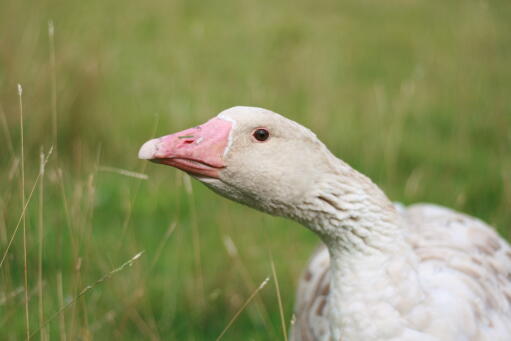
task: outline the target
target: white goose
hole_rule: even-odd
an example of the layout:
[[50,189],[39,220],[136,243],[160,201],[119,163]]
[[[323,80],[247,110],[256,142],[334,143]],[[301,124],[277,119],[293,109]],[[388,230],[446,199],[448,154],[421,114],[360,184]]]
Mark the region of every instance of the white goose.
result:
[[317,234],[327,246],[319,249],[312,258],[299,284],[296,307],[296,322],[293,327],[291,339],[295,341],[324,340],[435,340],[439,341],[462,340],[511,340],[511,248],[493,229],[480,220],[439,206],[420,204],[406,208],[393,205],[381,190],[369,179],[330,153],[311,131],[280,115],[261,108],[235,107],[224,111],[203,125],[146,142],[140,150],[139,157],[178,168],[185,171],[221,195],[273,215],[284,216],[299,222]]

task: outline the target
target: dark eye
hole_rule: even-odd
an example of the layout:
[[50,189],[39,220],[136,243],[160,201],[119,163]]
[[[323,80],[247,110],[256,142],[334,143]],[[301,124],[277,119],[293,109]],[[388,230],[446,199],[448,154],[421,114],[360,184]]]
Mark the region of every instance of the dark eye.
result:
[[269,138],[269,134],[268,130],[261,128],[259,128],[254,131],[253,135],[256,140],[261,141],[261,142],[266,140]]

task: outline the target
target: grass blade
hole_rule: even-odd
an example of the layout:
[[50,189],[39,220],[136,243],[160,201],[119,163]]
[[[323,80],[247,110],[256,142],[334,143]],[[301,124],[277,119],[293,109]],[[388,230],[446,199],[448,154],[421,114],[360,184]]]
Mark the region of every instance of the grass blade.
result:
[[[64,311],[75,303],[78,299],[86,294],[100,284],[111,278],[112,276],[128,267],[132,266],[134,262],[140,258],[143,255],[144,251],[142,251],[133,256],[133,257],[116,268],[107,273],[91,284],[86,286],[71,300],[63,306],[61,301],[61,308],[57,311],[40,326],[37,330],[32,333],[29,337],[32,337],[38,333],[43,328],[54,319],[58,316]],[[59,287],[62,287],[61,283]]]
[[[27,245],[26,222],[26,217],[24,213],[22,216],[23,246],[24,272],[25,300],[25,313],[26,335],[28,340],[30,336],[30,321],[29,316],[28,293],[28,284]],[[26,199],[25,194],[25,181],[24,158],[24,142],[23,119],[23,105],[22,96],[23,90],[21,84],[18,84],[19,109],[19,113],[21,152],[21,157],[20,155],[21,163],[21,189],[22,207],[25,207],[25,203]]]
[[284,311],[281,296],[279,284],[277,275],[272,255],[270,254],[270,260],[273,279],[274,277],[276,291],[278,302],[280,317],[282,330],[284,338],[285,341],[287,341],[288,340],[286,324],[284,316]]
[[234,315],[226,326],[220,334],[216,339],[216,341],[219,341],[225,334],[241,313],[250,303],[253,299],[267,284],[271,277],[267,277],[259,286],[248,298],[240,308]]
[[[7,256],[9,250],[14,240],[20,225],[25,215],[28,206],[31,200],[32,196],[39,181],[41,176],[39,173],[35,180],[33,186],[29,195],[26,201],[17,224],[14,230],[4,253],[1,260],[0,261],[0,268],[1,268]],[[45,160],[45,164],[47,163],[50,156],[52,152],[53,148],[50,148],[50,150]]]

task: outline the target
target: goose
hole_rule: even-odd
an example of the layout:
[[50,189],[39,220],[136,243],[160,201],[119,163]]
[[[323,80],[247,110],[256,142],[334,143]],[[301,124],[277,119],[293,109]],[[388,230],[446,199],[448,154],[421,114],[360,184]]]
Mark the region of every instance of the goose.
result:
[[300,279],[295,306],[295,321],[289,334],[292,341],[369,340],[437,341],[464,340],[511,340],[511,247],[489,225],[475,218],[434,204],[417,204],[406,207],[392,203],[378,186],[332,154],[313,132],[299,124],[276,113],[262,108],[238,106],[223,111],[204,124],[177,133],[146,141],[139,150],[139,158],[174,167],[186,172],[220,195],[272,215],[286,217],[298,222],[319,236],[323,245],[314,253]]

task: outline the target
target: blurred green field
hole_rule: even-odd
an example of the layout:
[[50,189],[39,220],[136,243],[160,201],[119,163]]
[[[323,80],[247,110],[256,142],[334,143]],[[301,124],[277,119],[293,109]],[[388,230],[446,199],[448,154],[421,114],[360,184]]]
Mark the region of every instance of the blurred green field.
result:
[[[340,157],[378,183],[393,200],[408,203],[423,201],[439,203],[479,217],[497,227],[508,240],[511,234],[511,9],[510,1],[379,1],[357,0],[238,1],[156,0],[141,1],[3,0],[0,5],[0,257],[6,256],[0,268],[0,340],[20,340],[27,337],[26,310],[31,340],[214,340],[261,282],[269,276],[271,281],[241,313],[222,340],[283,340],[275,283],[270,264],[274,258],[287,326],[291,318],[297,277],[318,240],[312,233],[294,223],[264,215],[221,198],[173,169],[136,160],[138,148],[146,139],[200,124],[223,109],[236,105],[262,106],[277,111],[311,128]],[[23,210],[20,111],[17,83],[23,86],[25,198],[28,202],[25,229],[20,219]],[[144,249],[143,257],[98,283],[94,283]],[[109,166],[149,175],[147,181],[116,173]],[[41,151],[46,154],[54,146],[43,176],[38,177]],[[25,254],[27,267],[28,301],[25,305]],[[48,21],[54,24],[54,36],[48,34]]]

